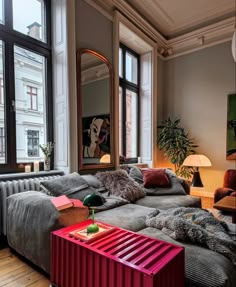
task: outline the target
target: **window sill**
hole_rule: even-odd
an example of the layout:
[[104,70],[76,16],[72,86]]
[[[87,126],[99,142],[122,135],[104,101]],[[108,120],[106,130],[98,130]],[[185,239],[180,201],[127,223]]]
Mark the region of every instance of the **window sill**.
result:
[[19,179],[30,178],[46,176],[60,175],[64,175],[64,172],[59,170],[52,170],[50,171],[46,171],[34,172],[24,173],[26,172],[20,173],[12,173],[0,175],[0,181],[16,180]]

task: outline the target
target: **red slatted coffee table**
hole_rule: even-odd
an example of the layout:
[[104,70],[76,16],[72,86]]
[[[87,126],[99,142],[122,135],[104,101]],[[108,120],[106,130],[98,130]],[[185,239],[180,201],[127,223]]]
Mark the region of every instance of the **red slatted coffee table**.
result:
[[183,247],[172,244],[136,233],[115,227],[112,231],[92,241],[85,242],[71,236],[70,233],[91,223],[91,220],[58,230],[52,233],[51,238],[51,282],[54,286],[73,287],[176,287],[180,287],[184,286],[184,251]]

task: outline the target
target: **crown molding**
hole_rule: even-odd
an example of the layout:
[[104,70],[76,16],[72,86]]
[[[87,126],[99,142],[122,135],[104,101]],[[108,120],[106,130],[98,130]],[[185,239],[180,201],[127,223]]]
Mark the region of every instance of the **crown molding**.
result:
[[[158,54],[162,59],[166,60],[196,51],[205,48],[219,44],[230,40],[233,36],[235,30],[236,16],[218,22],[193,31],[180,36],[175,37],[169,40],[164,37],[127,3],[123,0],[110,0],[114,6],[113,10],[117,10],[125,17],[130,21],[139,29],[144,33],[152,40],[157,43],[157,50]],[[112,11],[105,11],[100,5],[105,0],[96,0],[96,4],[94,0],[84,0],[91,5],[106,17],[110,14],[109,19],[113,19],[113,16],[111,15]]]
[[101,80],[107,78],[109,78],[109,70],[106,64],[104,63],[99,65],[98,65],[94,67],[89,68],[83,71],[82,70],[81,77],[81,81],[82,85],[86,85],[86,84]]

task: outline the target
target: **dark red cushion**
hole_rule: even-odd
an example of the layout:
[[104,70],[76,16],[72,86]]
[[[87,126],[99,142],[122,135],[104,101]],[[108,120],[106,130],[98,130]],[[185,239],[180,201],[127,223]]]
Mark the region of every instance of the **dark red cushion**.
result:
[[171,185],[171,183],[165,171],[165,169],[143,169],[142,171],[144,186],[145,188],[158,187],[170,187]]

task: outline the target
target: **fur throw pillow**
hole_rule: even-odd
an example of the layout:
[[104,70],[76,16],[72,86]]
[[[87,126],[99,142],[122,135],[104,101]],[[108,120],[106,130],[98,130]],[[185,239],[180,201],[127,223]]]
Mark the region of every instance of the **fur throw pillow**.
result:
[[145,196],[145,192],[144,191],[133,179],[129,177],[126,171],[119,169],[120,170],[110,171],[100,172],[96,174],[96,176],[103,184],[110,194],[123,197],[125,199],[131,202],[135,202],[136,200]]

